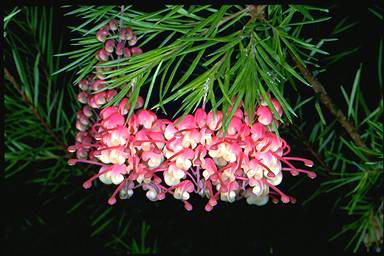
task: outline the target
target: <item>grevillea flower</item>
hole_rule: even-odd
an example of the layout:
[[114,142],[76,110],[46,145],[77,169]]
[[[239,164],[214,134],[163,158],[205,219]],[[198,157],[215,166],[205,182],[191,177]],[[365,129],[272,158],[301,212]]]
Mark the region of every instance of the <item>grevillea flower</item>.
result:
[[[115,89],[98,92],[108,84],[103,72],[107,69],[100,64],[116,58],[129,58],[143,51],[139,48],[130,46],[136,45],[137,37],[130,28],[120,28],[118,24],[113,20],[97,32],[96,38],[103,43],[95,56],[100,61],[96,66],[96,74],[91,74],[79,82],[80,93],[77,99],[85,105],[77,114],[76,127],[78,131],[76,138],[76,144],[69,147],[68,151],[76,154],[76,158],[67,161],[71,166],[78,163],[98,165],[100,170],[83,184],[84,188],[89,189],[96,178],[103,183],[117,186],[107,203],[115,204],[117,194],[121,200],[132,197],[135,190],[140,188],[146,192],[147,198],[151,201],[163,200],[169,193],[174,198],[183,202],[185,209],[192,210],[192,206],[188,201],[193,193],[208,198],[205,207],[205,211],[211,211],[217,204],[219,200],[231,203],[245,197],[247,204],[264,205],[269,201],[286,203],[296,201],[293,197],[285,195],[277,186],[283,182],[283,172],[289,172],[295,176],[302,172],[314,179],[317,175],[311,171],[295,167],[291,161],[301,161],[305,166],[312,167],[312,161],[301,158],[288,156],[291,150],[285,140],[273,133],[272,123],[279,124],[273,113],[282,116],[282,107],[276,99],[271,99],[274,111],[263,101],[253,112],[251,116],[240,108],[236,109],[225,133],[223,129],[223,115],[222,111],[208,112],[200,108],[180,121],[171,121],[158,118],[156,114],[148,110],[142,109],[144,99],[139,96],[131,116],[127,116],[132,107],[128,98],[123,98],[114,106],[103,108],[104,104],[112,99],[119,92]],[[230,107],[227,114],[232,112]]]

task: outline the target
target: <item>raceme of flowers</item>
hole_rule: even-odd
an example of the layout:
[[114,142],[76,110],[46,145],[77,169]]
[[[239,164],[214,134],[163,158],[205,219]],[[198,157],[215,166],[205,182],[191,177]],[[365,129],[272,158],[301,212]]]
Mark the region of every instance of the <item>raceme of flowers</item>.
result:
[[[266,102],[262,102],[253,112],[251,125],[249,115],[240,108],[236,109],[225,133],[222,124],[223,113],[219,111],[207,113],[204,109],[197,109],[195,113],[187,115],[183,120],[170,121],[165,119],[159,119],[155,113],[142,108],[144,100],[139,96],[132,115],[128,119],[128,114],[132,107],[128,102],[128,98],[124,98],[116,105],[99,110],[105,103],[110,101],[117,94],[117,90],[108,90],[96,93],[92,93],[101,89],[106,81],[100,69],[96,68],[96,74],[91,74],[79,83],[81,91],[77,99],[85,105],[77,114],[76,129],[77,127],[76,144],[68,148],[68,152],[76,152],[76,159],[69,159],[68,164],[85,163],[100,166],[99,172],[83,183],[83,187],[87,189],[91,187],[94,180],[98,179],[105,184],[113,184],[117,187],[109,199],[108,204],[115,204],[117,195],[122,199],[130,198],[139,187],[146,191],[147,198],[152,201],[163,200],[168,194],[183,202],[185,209],[192,210],[192,206],[188,201],[192,192],[209,199],[204,210],[211,211],[218,201],[232,202],[245,197],[248,204],[265,205],[270,197],[275,204],[280,200],[285,203],[294,202],[294,198],[285,194],[277,188],[283,178],[282,171],[288,171],[294,176],[304,172],[311,178],[317,177],[314,172],[294,167],[291,161],[300,161],[311,168],[313,161],[296,157],[289,157],[290,147],[284,139],[280,138],[273,132],[272,123],[278,124]],[[120,28],[113,20],[96,34],[98,40],[105,42],[103,49],[97,51],[96,58],[103,61],[121,57],[128,58],[141,52],[141,48],[128,48],[136,43],[136,37],[129,28]],[[282,117],[282,107],[276,99],[270,99],[277,113]],[[118,39],[106,39],[111,36],[118,35]]]

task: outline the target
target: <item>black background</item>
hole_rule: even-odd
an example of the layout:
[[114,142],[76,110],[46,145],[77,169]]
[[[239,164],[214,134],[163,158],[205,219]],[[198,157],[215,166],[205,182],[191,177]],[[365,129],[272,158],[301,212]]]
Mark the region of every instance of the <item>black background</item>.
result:
[[[204,211],[205,200],[195,196],[190,200],[195,209],[191,212],[184,211],[183,204],[169,197],[161,202],[152,203],[146,199],[144,193],[135,192],[134,197],[127,201],[118,201],[112,213],[119,215],[126,207],[130,215],[126,221],[132,220],[131,236],[138,238],[139,224],[144,221],[152,226],[147,242],[150,246],[157,237],[159,242],[158,246],[161,254],[190,255],[323,255],[352,255],[351,250],[343,250],[350,236],[329,242],[330,237],[352,220],[338,208],[333,208],[335,201],[342,195],[334,193],[322,194],[306,205],[300,204],[315,191],[323,180],[321,176],[314,180],[307,179],[296,189],[291,192],[296,196],[298,203],[285,205],[280,203],[276,205],[270,203],[263,207],[251,206],[242,201],[231,204],[220,202],[214,210],[208,213]],[[5,241],[3,249],[6,255],[43,255],[47,254],[90,255],[114,255],[120,253],[104,247],[105,241],[113,235],[111,230],[95,237],[89,237],[94,229],[90,224],[89,217],[92,212],[92,205],[83,206],[71,214],[66,212],[77,202],[99,188],[95,188],[85,191],[80,189],[84,179],[73,177],[70,184],[54,195],[38,194],[40,187],[25,183],[39,167],[39,163],[28,171],[6,181],[3,208],[6,212],[4,235]],[[381,93],[378,89],[377,72],[377,52],[381,31],[382,21],[369,12],[366,6],[356,5],[332,5],[330,13],[332,19],[304,32],[316,38],[326,38],[336,23],[348,15],[350,22],[359,22],[355,26],[339,35],[339,41],[326,43],[324,49],[332,54],[359,46],[359,51],[330,66],[326,72],[319,74],[319,79],[338,104],[344,105],[340,90],[340,85],[351,86],[359,64],[363,63],[362,85],[364,94],[371,100],[373,106],[379,99]],[[64,11],[57,9],[58,30],[65,34],[66,45],[69,41],[72,35],[64,25],[77,25],[80,19],[62,15]],[[292,155],[311,157],[293,137],[285,134],[286,139],[292,144],[297,143],[293,150]],[[285,191],[300,178],[287,176],[284,183],[280,187]],[[108,192],[103,196],[92,199],[93,204],[102,204],[107,209]],[[40,224],[34,215],[43,216],[46,224]],[[304,93],[311,94],[311,89],[306,88]],[[366,255],[362,249],[357,255]],[[79,191],[74,195],[70,195],[72,190]],[[304,117],[311,121],[311,114]],[[326,64],[326,60],[320,60],[320,64]],[[52,198],[49,203],[43,203]],[[68,46],[64,51],[72,48]]]

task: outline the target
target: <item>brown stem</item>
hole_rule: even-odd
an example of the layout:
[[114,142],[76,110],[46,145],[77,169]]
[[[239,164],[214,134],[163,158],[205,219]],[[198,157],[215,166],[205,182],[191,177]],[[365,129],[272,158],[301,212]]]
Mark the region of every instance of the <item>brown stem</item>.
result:
[[61,147],[65,150],[66,150],[66,145],[60,140],[58,138],[47,123],[45,121],[37,110],[33,105],[30,100],[24,92],[21,87],[16,81],[14,77],[12,75],[8,70],[7,68],[4,68],[5,78],[11,82],[11,83],[22,97],[24,101],[31,109],[31,110],[39,120],[44,127],[45,127],[48,132]]
[[312,74],[292,53],[291,55],[295,62],[297,66],[306,79],[310,84],[314,90],[316,92],[320,94],[320,98],[322,102],[330,112],[334,115],[337,120],[350,136],[356,145],[361,146],[359,147],[367,148],[367,146],[362,139],[357,130],[355,126],[351,123],[348,120],[344,114],[341,110],[337,110],[335,105],[323,86]]

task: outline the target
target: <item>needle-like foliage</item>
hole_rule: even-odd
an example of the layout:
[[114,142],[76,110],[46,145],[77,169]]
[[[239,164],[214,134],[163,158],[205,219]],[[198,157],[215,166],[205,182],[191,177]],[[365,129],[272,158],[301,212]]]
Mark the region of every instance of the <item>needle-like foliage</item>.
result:
[[[162,10],[151,12],[137,12],[130,7],[122,8],[94,8],[82,7],[67,13],[83,17],[86,21],[72,30],[81,32],[85,35],[74,40],[79,50],[62,54],[73,61],[55,73],[71,70],[77,67],[78,75],[75,84],[94,68],[95,63],[94,59],[95,49],[103,45],[95,39],[96,31],[110,19],[119,19],[124,25],[132,28],[137,35],[141,48],[151,47],[142,54],[126,60],[117,59],[101,65],[110,68],[120,67],[104,73],[109,84],[103,90],[129,87],[132,80],[136,79],[134,90],[136,95],[146,93],[146,101],[158,102],[151,107],[165,110],[165,104],[182,99],[181,107],[175,115],[182,113],[180,120],[199,105],[209,103],[212,109],[228,109],[229,105],[235,110],[243,99],[247,111],[253,114],[255,104],[261,102],[262,97],[266,98],[266,93],[271,92],[279,101],[289,121],[295,113],[283,96],[284,83],[293,77],[307,85],[309,85],[288,61],[288,51],[300,58],[299,53],[303,56],[316,52],[325,53],[315,45],[305,41],[300,35],[302,27],[309,24],[325,21],[328,17],[314,18],[310,12],[326,12],[326,9],[301,6],[290,6],[286,8],[276,5],[260,7],[251,5],[247,7],[224,5],[218,9],[207,6],[168,6]],[[123,88],[116,99],[105,106],[113,105],[127,93]],[[223,118],[224,128],[228,126],[234,111]],[[155,82],[159,89],[158,95],[152,95]],[[192,59],[192,62],[185,65],[187,59]],[[274,113],[275,117],[280,120],[278,114]],[[100,20],[103,16],[102,22],[94,23]],[[268,99],[268,105],[272,106]]]

